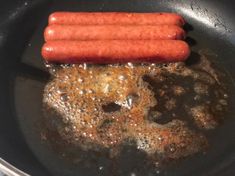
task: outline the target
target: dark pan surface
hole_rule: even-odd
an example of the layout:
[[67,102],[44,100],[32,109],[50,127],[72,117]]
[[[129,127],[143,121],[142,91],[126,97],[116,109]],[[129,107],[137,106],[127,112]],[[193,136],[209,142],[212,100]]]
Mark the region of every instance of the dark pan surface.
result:
[[1,84],[0,89],[0,157],[29,174],[34,176],[49,175],[52,173],[59,175],[84,175],[84,173],[74,170],[74,171],[58,162],[55,155],[43,145],[38,137],[40,130],[37,125],[38,120],[42,117],[41,108],[42,92],[49,75],[44,67],[40,53],[40,49],[43,43],[43,29],[47,23],[47,17],[50,12],[62,10],[75,11],[122,11],[145,12],[166,11],[177,12],[183,15],[190,24],[187,28],[190,29],[188,42],[192,45],[192,49],[195,53],[201,49],[206,49],[214,53],[212,57],[217,64],[221,64],[221,68],[228,76],[230,83],[229,91],[230,95],[229,113],[226,115],[227,121],[216,130],[210,133],[210,142],[212,146],[211,150],[205,155],[196,156],[179,162],[177,166],[159,174],[168,176],[199,175],[211,176],[218,175],[230,176],[235,175],[235,133],[234,129],[235,123],[235,81],[235,22],[233,18],[235,14],[234,7],[235,1],[229,0],[225,0],[221,1],[217,0],[212,1],[208,0],[189,1],[169,0],[151,0],[145,1],[141,0],[115,1],[108,0],[78,1],[55,1],[39,0],[29,1],[15,0],[13,1],[1,1],[0,6],[0,79]]

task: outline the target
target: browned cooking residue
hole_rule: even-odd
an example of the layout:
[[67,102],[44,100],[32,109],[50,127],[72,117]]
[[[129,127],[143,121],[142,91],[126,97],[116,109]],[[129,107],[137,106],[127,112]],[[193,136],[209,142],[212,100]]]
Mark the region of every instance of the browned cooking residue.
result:
[[51,69],[53,76],[52,80],[46,85],[43,99],[46,127],[51,131],[59,136],[60,140],[69,145],[78,146],[85,150],[93,149],[99,146],[106,148],[113,148],[117,149],[122,144],[128,141],[134,141],[137,149],[146,152],[149,156],[153,155],[174,159],[185,157],[204,150],[208,146],[208,142],[202,130],[214,129],[223,118],[223,114],[226,110],[228,97],[223,86],[220,81],[220,76],[211,66],[209,61],[205,57],[201,57],[201,63],[193,67],[189,67],[183,63],[134,65],[130,64],[122,65],[94,66],[96,65],[65,65],[60,67],[55,70]]

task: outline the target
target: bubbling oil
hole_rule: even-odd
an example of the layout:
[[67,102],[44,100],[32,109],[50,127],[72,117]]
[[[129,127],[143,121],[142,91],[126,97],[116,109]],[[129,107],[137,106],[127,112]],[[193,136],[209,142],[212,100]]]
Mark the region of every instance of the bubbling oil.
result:
[[162,162],[159,160],[182,158],[205,150],[208,145],[208,141],[202,130],[210,130],[216,128],[223,119],[223,115],[227,108],[227,95],[225,86],[222,82],[222,77],[218,71],[212,67],[210,62],[205,56],[201,56],[199,63],[192,66],[182,63],[156,64],[137,64],[93,65],[82,64],[60,65],[49,65],[49,69],[52,76],[51,81],[46,85],[43,98],[45,127],[48,140],[54,138],[63,150],[67,147],[77,148],[78,147],[85,151],[94,150],[108,150],[111,157],[118,157],[123,145],[131,145],[137,150],[144,152],[150,158],[158,162]]

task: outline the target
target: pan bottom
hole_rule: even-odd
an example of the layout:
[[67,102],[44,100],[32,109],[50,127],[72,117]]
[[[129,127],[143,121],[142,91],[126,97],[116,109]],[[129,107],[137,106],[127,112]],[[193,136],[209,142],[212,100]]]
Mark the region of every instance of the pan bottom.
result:
[[[152,175],[169,175],[173,176],[194,175],[215,175],[220,172],[223,168],[227,167],[233,162],[234,144],[234,130],[235,120],[230,115],[234,114],[235,104],[235,83],[234,81],[235,71],[233,67],[235,51],[232,41],[228,40],[227,36],[223,36],[219,35],[220,30],[223,25],[218,25],[213,28],[210,21],[207,17],[203,18],[202,11],[203,8],[199,8],[197,3],[190,3],[185,5],[179,2],[175,1],[160,2],[156,3],[151,2],[146,4],[141,2],[134,4],[129,1],[126,3],[120,3],[114,6],[106,2],[102,3],[98,2],[88,4],[84,0],[77,6],[67,1],[62,3],[55,3],[51,11],[63,10],[84,11],[136,11],[140,12],[145,11],[170,11],[174,10],[180,12],[185,15],[186,19],[191,25],[186,26],[189,31],[189,38],[186,39],[191,46],[194,53],[198,53],[201,50],[207,50],[211,59],[227,77],[229,83],[228,88],[229,100],[228,111],[223,117],[227,120],[219,127],[215,130],[207,133],[209,142],[212,146],[206,155],[196,155],[192,157],[178,161],[170,165],[164,170],[152,170]],[[40,122],[43,116],[42,111],[42,97],[44,88],[48,77],[41,59],[40,50],[42,43],[43,29],[46,24],[46,15],[41,24],[39,25],[32,38],[25,49],[21,62],[14,72],[16,75],[14,82],[14,110],[16,111],[18,123],[28,145],[33,153],[44,167],[48,169],[53,175],[97,175],[97,170],[99,175],[110,175],[105,168],[105,163],[110,163],[104,158],[97,162],[104,163],[91,170],[88,171],[78,167],[75,167],[51,150],[51,144],[43,142],[40,140],[46,136],[41,131]],[[142,172],[138,175],[145,175],[144,170],[148,170],[149,166],[145,160],[136,163],[138,158],[144,157],[144,153],[134,154],[136,150],[126,147],[120,161],[124,171],[121,175],[134,175],[128,171],[137,166]],[[94,158],[90,157],[88,163],[83,163],[88,165],[92,162],[95,166]],[[196,16],[188,14],[200,14],[200,22]],[[222,31],[226,34],[230,32],[226,30]],[[85,157],[82,153],[81,157]]]

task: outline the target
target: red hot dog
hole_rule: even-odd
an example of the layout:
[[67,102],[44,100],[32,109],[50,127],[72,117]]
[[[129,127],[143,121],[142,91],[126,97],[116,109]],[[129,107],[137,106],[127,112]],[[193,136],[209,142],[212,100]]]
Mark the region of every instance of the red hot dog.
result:
[[44,44],[42,51],[42,55],[47,62],[66,63],[80,63],[84,62],[93,63],[110,63],[141,62],[163,62],[184,61],[190,55],[190,50],[188,44],[183,41],[175,40],[108,40],[110,41],[103,40],[98,41],[50,41]]
[[173,13],[137,13],[115,12],[56,12],[52,14],[51,14],[49,18],[49,25],[53,24],[72,25],[106,25],[104,24],[113,25],[164,25],[162,24],[174,25],[183,26],[185,23],[184,19],[180,15]]
[[176,39],[176,40],[185,38],[185,33],[183,29],[178,26],[174,25],[155,25],[157,26],[141,25],[136,26],[130,25],[90,25],[86,26],[82,25],[51,25],[46,28],[44,33],[44,37],[46,41],[55,40],[148,40],[171,39]]

